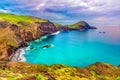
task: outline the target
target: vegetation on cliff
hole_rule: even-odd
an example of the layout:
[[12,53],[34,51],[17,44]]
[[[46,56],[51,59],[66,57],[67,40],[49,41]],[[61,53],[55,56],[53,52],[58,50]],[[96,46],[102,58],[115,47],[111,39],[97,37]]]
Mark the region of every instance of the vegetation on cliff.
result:
[[41,32],[39,28],[38,30],[38,24],[35,24],[35,22],[41,23],[42,22],[46,22],[49,20],[44,20],[42,19],[29,16],[20,16],[12,14],[0,13],[0,54],[1,52],[0,60],[8,60],[8,58],[13,52],[14,54],[15,49],[19,48],[18,47],[26,45],[26,42],[32,40],[39,38],[41,36]]
[[116,67],[105,63],[100,63],[98,62],[89,66],[84,68],[80,68],[64,65],[53,65],[49,66],[45,65],[39,65],[35,64],[33,65],[26,63],[12,62],[7,63],[3,68],[1,65],[0,70],[0,79],[3,80],[120,80],[120,67]]
[[0,13],[0,21],[4,21],[8,22],[12,24],[15,24],[23,26],[22,23],[23,21],[23,24],[34,24],[34,22],[46,22],[48,20],[45,20],[38,18],[30,16],[24,16],[11,14],[5,13]]
[[86,22],[84,21],[80,21],[76,23],[68,26],[70,27],[68,28],[75,29],[96,29],[96,27],[91,26]]
[[26,42],[34,40],[39,38],[43,35],[49,34],[60,30],[65,30],[78,29],[76,30],[84,29],[88,29],[90,26],[89,27],[88,23],[84,22],[83,21],[73,25],[69,26],[64,26],[57,23],[50,22],[49,20],[45,20],[38,18],[30,16],[24,16],[11,14],[5,13],[0,13],[0,45],[1,43],[0,48],[0,60],[9,60],[9,56],[14,53],[17,48],[26,46]]
[[64,26],[57,23],[53,23],[47,20],[45,20],[38,18],[30,16],[22,16],[11,14],[0,13],[0,80],[120,80],[120,68],[119,66],[117,67],[104,63],[96,63],[84,68],[79,68],[71,66],[63,65],[57,65],[57,64],[49,66],[45,65],[30,64],[21,62],[8,62],[9,59],[12,54],[20,47],[24,47],[28,41],[31,41],[39,38],[43,35],[49,34],[55,32],[59,30],[69,30],[74,29],[78,30],[85,29],[95,29],[95,27],[91,27],[89,24],[84,21],[81,21],[75,24],[67,26]]

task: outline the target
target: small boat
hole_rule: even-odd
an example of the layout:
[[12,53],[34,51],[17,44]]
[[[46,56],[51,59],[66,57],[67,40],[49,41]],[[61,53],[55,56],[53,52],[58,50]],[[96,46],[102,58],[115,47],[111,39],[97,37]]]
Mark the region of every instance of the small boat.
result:
[[99,33],[105,33],[103,34],[107,33],[103,31],[104,32],[99,31]]

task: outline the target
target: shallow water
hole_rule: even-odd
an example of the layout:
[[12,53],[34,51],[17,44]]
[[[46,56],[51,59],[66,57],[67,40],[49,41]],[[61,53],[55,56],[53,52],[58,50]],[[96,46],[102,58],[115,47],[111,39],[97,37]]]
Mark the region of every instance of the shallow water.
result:
[[[66,64],[72,66],[82,67],[87,66],[93,63],[98,62],[106,62],[112,64],[116,66],[119,64],[120,64],[120,27],[99,27],[99,28],[95,30],[81,31],[76,31],[60,32],[60,33],[56,35],[56,34],[45,36],[35,41],[30,42],[28,47],[25,50],[25,54],[23,55],[26,59],[26,63],[27,62],[34,64],[45,64],[49,65],[54,64]],[[51,44],[54,45],[49,48],[42,48],[43,46]]]

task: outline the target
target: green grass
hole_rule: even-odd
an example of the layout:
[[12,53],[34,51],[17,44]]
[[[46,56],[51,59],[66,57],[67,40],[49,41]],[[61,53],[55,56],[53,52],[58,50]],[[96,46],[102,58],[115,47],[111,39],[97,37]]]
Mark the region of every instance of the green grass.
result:
[[36,18],[31,16],[27,16],[17,15],[4,13],[0,13],[0,21],[4,21],[4,20],[14,24],[18,24],[17,23],[22,21],[23,22],[29,23],[40,22],[46,22],[48,20],[39,19],[41,18]]
[[[34,28],[35,22],[45,22],[48,20],[45,20],[38,18],[30,16],[15,15],[15,14],[1,13],[0,11],[0,29],[1,27],[1,26],[4,27],[9,26],[11,24],[15,24],[20,27],[22,27],[22,29],[31,30],[31,32],[34,32]],[[16,41],[15,43],[14,37],[9,30],[7,31],[3,31],[6,33],[3,34],[2,30],[1,28],[0,31],[1,29],[0,33],[0,37],[2,35],[6,34],[5,37],[7,41],[6,40],[7,45],[14,46],[16,46]],[[7,35],[8,34],[10,35]]]
[[46,78],[39,74],[34,75],[36,76],[36,80],[48,80]]
[[57,23],[54,22],[53,24],[57,27],[62,26],[61,24]]
[[77,24],[73,24],[73,25],[68,26],[71,28],[76,28],[77,26]]
[[85,26],[87,23],[84,21],[80,21],[76,23],[68,26],[71,28],[78,28],[81,24],[81,26]]
[[13,39],[9,39],[7,44],[11,46],[15,46],[16,45],[14,40]]

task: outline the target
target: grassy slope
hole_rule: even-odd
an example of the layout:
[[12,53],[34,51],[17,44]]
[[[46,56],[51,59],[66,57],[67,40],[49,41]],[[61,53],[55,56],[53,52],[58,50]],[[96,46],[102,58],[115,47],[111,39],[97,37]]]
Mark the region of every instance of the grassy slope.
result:
[[[38,65],[36,64],[32,65],[25,63],[16,63],[18,62],[10,63],[12,62],[8,63],[6,68],[4,69],[6,70],[2,70],[0,67],[0,79],[15,80],[19,80],[17,79],[24,80],[48,80],[48,79],[49,78],[49,80],[54,80],[55,79],[56,80],[120,80],[120,76],[119,75],[120,68],[118,67],[113,66],[108,64],[102,63],[97,64],[99,65],[95,64],[91,65],[85,68],[78,68],[70,66],[64,65],[53,65],[49,66],[45,65]],[[31,77],[33,78],[35,79],[31,79]],[[50,78],[55,78],[53,79],[50,79]]]
[[[11,24],[16,24],[16,25],[24,28],[28,28],[27,29],[32,31],[33,33],[32,29],[33,31],[34,26],[33,26],[35,22],[45,22],[48,20],[42,20],[44,19],[37,18],[30,16],[23,16],[11,14],[4,13],[0,13],[0,22],[4,22],[0,24],[3,24],[4,23],[5,25],[5,21],[8,25]],[[16,45],[14,39],[13,41],[13,36],[9,30],[3,30],[5,29],[1,28],[1,25],[0,26],[0,38],[7,38],[5,39],[8,41],[6,41],[8,45],[15,46]],[[0,39],[0,41],[4,41],[1,39]],[[18,23],[21,22],[23,23]]]
[[78,24],[73,24],[68,26],[70,27],[68,28],[76,28],[77,25],[78,27]]
[[[120,77],[115,77],[114,79],[111,75],[111,77],[106,76],[107,74],[105,76],[101,75],[100,75],[96,72],[95,72],[94,68],[96,67],[92,66],[93,67],[89,68],[90,69],[90,73],[93,75],[89,77],[82,73],[79,73],[75,67],[72,67],[64,65],[60,66],[62,65],[54,65],[49,67],[49,66],[32,65],[24,64],[22,66],[21,62],[19,67],[17,63],[16,66],[7,67],[4,71],[1,67],[0,70],[0,80],[4,80],[5,79],[10,80],[14,80],[22,78],[28,78],[32,76],[33,77],[37,80],[45,80],[47,79],[46,74],[47,73],[48,73],[57,80],[96,80],[96,78],[107,78],[105,79],[104,80],[108,79],[106,80],[120,80]],[[17,23],[22,21],[31,25],[35,23],[33,22],[44,22],[47,20],[43,20],[41,19],[28,16],[21,16],[10,14],[8,14],[0,13],[0,21],[7,21],[12,24],[21,25]],[[3,44],[2,46],[0,45],[0,50],[4,48],[6,49],[6,43],[13,46],[15,45],[14,42],[12,34],[10,34],[9,30],[5,30],[1,28],[0,29],[0,37],[5,37],[5,39],[0,38],[0,44]],[[74,28],[79,25],[77,24],[72,24],[74,25],[70,25],[69,27]],[[115,69],[113,73],[113,77],[115,75],[118,70],[117,68],[116,70],[116,66]],[[111,69],[112,70],[114,69],[114,68],[113,66],[112,68],[110,68],[110,70],[108,70],[108,74]],[[60,24],[54,23],[56,26],[60,26]],[[105,69],[103,72],[107,72]],[[32,26],[31,29],[33,28]],[[4,41],[7,40],[9,41]],[[15,64],[10,64],[13,65]],[[17,65],[18,67],[16,67]],[[110,75],[109,73],[108,75]]]
[[80,21],[76,23],[68,26],[70,27],[68,28],[78,28],[81,24],[81,26],[85,26],[86,24],[86,22],[84,21]]
[[61,26],[63,26],[61,24],[53,22],[55,23],[53,23],[56,27]]
[[13,24],[17,24],[18,22],[23,21],[27,23],[41,22],[43,22],[47,21],[42,19],[29,16],[23,16],[11,14],[4,13],[0,13],[0,20],[4,20],[9,22]]

